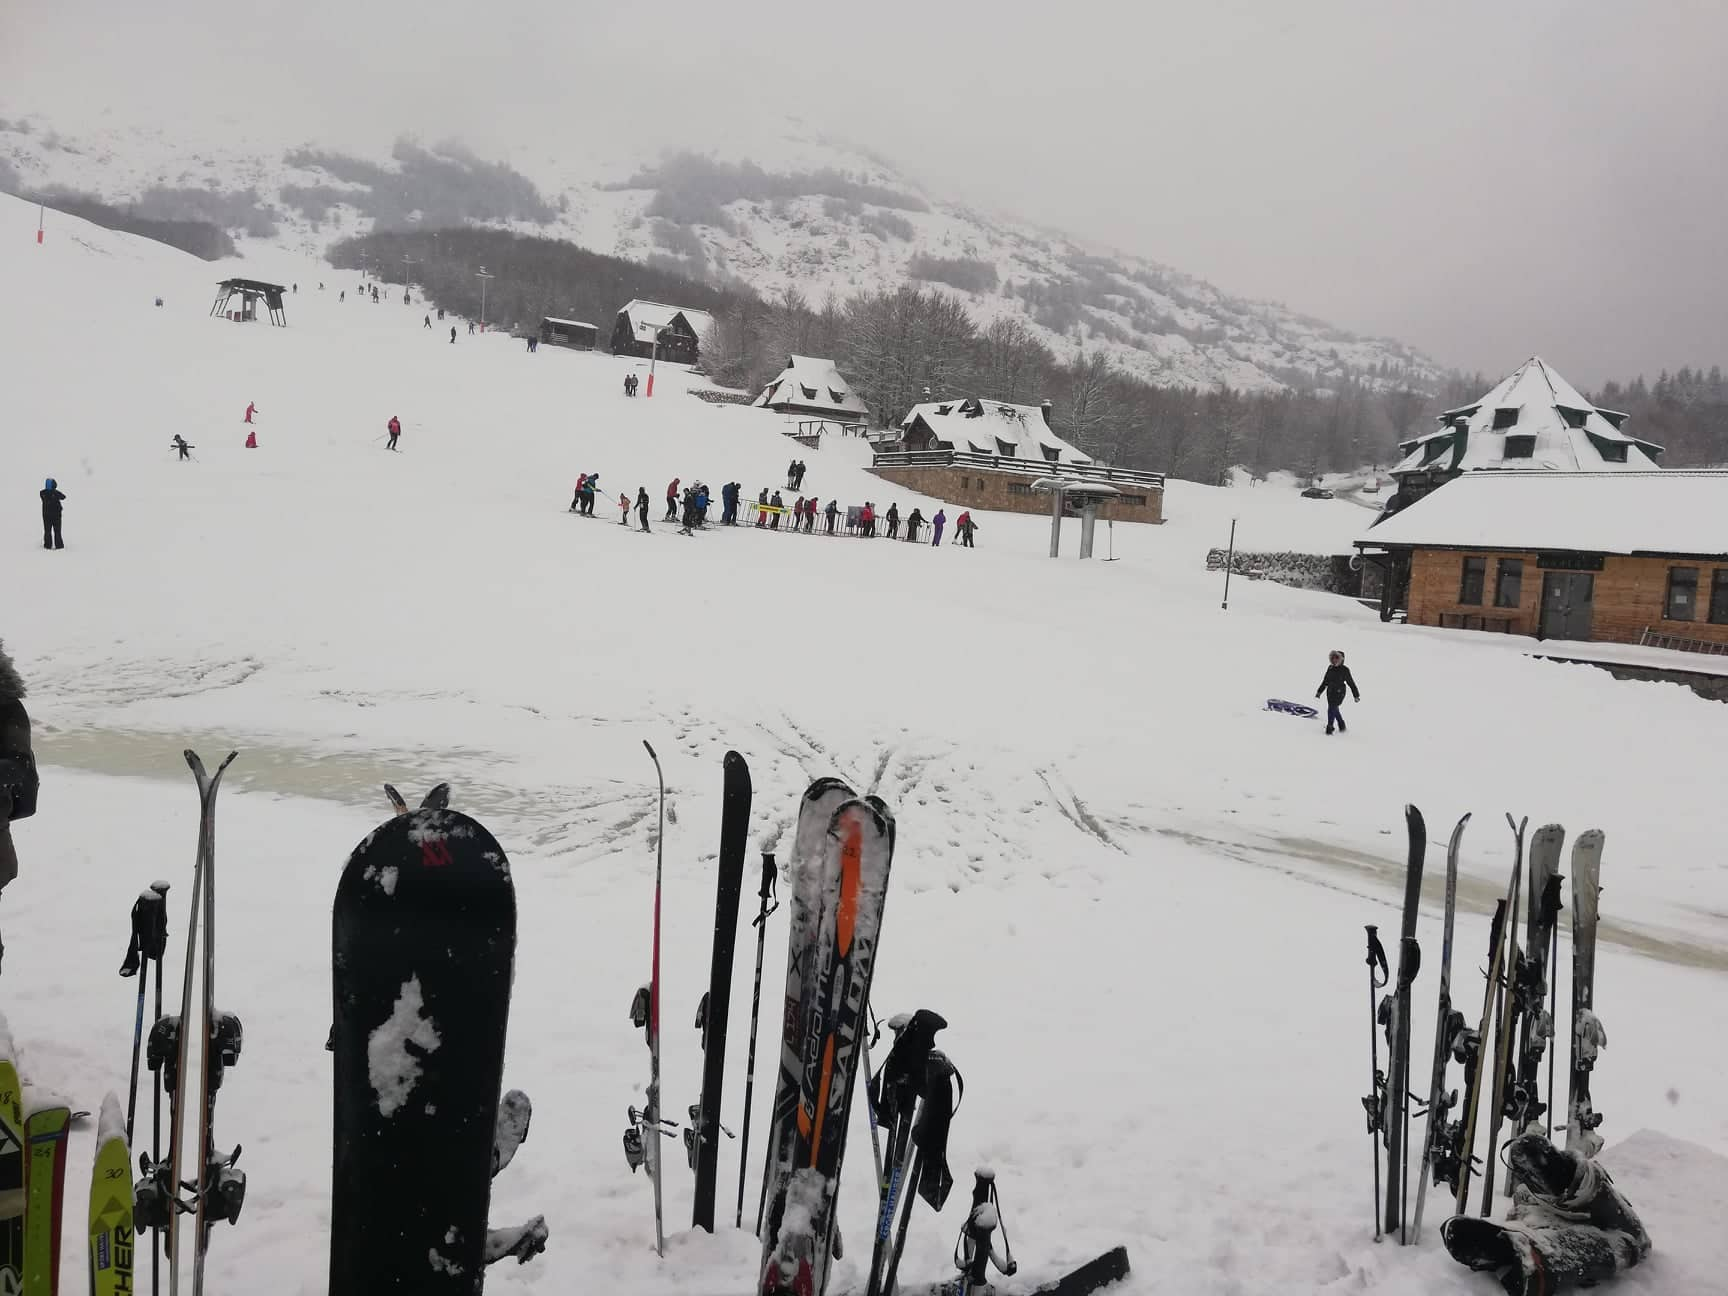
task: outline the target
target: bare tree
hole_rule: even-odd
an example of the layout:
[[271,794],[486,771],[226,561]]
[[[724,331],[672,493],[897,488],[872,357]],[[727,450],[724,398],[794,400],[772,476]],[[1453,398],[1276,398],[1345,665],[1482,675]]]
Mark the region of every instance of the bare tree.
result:
[[1083,351],[1067,372],[1066,400],[1056,416],[1060,428],[1079,449],[1095,457],[1103,447],[1112,418],[1111,384],[1114,374],[1108,356],[1099,350],[1088,355]]

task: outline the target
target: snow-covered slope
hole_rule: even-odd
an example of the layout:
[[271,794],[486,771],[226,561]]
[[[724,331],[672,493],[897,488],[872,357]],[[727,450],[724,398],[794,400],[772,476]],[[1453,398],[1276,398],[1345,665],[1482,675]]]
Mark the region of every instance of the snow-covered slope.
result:
[[[670,155],[648,163],[603,140],[574,140],[556,152],[512,157],[509,164],[533,181],[551,205],[517,227],[565,237],[594,250],[639,259],[669,259],[697,277],[738,280],[769,296],[794,288],[815,304],[913,280],[963,297],[979,322],[1018,318],[1059,353],[1102,349],[1125,368],[1159,383],[1257,390],[1326,383],[1351,374],[1373,381],[1427,387],[1440,373],[1434,362],[1394,340],[1359,337],[1279,305],[1233,297],[1173,267],[973,209],[947,195],[927,191],[880,158],[791,122],[778,121],[706,153]],[[234,125],[207,142],[189,145],[183,131],[103,120],[61,131],[14,108],[0,119],[0,157],[27,187],[66,185],[121,203],[155,195],[175,211],[203,210],[235,231],[275,226],[271,241],[307,252],[373,222],[343,200],[368,188],[342,162],[292,140],[267,140]],[[390,169],[402,165],[382,146],[371,160]],[[440,156],[474,162],[451,145]]]
[[[648,1186],[624,1167],[618,1137],[648,1065],[626,1007],[646,971],[655,793],[640,739],[653,740],[668,768],[665,1093],[671,1110],[695,1098],[700,1060],[690,1018],[707,977],[723,751],[745,753],[757,788],[751,840],[781,851],[805,781],[836,772],[888,799],[900,826],[873,1002],[883,1014],[929,1005],[954,1023],[942,1039],[969,1082],[950,1145],[956,1175],[993,1163],[1022,1272],[1034,1279],[1126,1242],[1136,1271],[1124,1294],[1266,1292],[1462,1296],[1482,1288],[1429,1238],[1414,1251],[1371,1242],[1361,924],[1395,926],[1406,799],[1429,813],[1431,877],[1453,819],[1470,809],[1454,987],[1471,985],[1510,851],[1502,809],[1608,832],[1597,1007],[1610,1036],[1593,1085],[1619,1184],[1644,1211],[1659,1257],[1618,1285],[1629,1294],[1689,1291],[1674,1275],[1721,1273],[1723,1237],[1659,1155],[1611,1146],[1642,1126],[1728,1152],[1719,1088],[1728,1040],[1704,1028],[1725,993],[1727,885],[1711,815],[1728,710],[1679,689],[1528,659],[1519,640],[1386,626],[1349,600],[1238,581],[1225,613],[1203,557],[1239,517],[1238,543],[1303,548],[1356,534],[1364,510],[1274,488],[1171,487],[1166,526],[1114,528],[1115,562],[1049,561],[1043,518],[981,514],[978,550],[737,531],[646,534],[565,512],[575,474],[597,469],[608,494],[690,477],[772,486],[796,451],[824,498],[934,506],[865,473],[858,443],[797,451],[770,413],[698,402],[668,366],[651,401],[619,394],[629,362],[423,329],[420,308],[337,299],[346,283],[278,248],[220,266],[54,216],[38,248],[34,210],[0,197],[0,354],[7,358],[1,631],[29,683],[43,778],[40,813],[15,828],[24,871],[5,893],[4,1007],[34,1080],[90,1105],[125,1082],[133,990],[113,974],[133,896],[153,877],[169,879],[176,954],[197,823],[179,748],[242,749],[221,804],[220,1003],[246,1021],[246,1053],[220,1091],[217,1143],[244,1142],[251,1192],[240,1223],[213,1235],[211,1290],[324,1291],[329,1190],[329,908],[342,858],[383,817],[382,779],[415,791],[445,777],[512,855],[522,926],[506,1079],[535,1097],[533,1135],[493,1192],[498,1222],[545,1213],[553,1236],[544,1258],[489,1275],[489,1293],[608,1289],[693,1296],[750,1290],[756,1248],[743,1232],[686,1233],[691,1184],[670,1155],[667,1260],[654,1258]],[[1365,695],[1345,739],[1261,708],[1264,697],[1311,695],[1332,646],[1347,649]],[[297,283],[285,331],[207,318],[212,279],[241,271]],[[840,1207],[848,1248],[834,1291],[858,1291],[873,1198],[860,1108]],[[938,1217],[918,1206],[901,1271],[908,1283],[940,1279],[965,1208],[961,1191]],[[751,958],[739,958],[725,1120],[740,1114]],[[64,551],[37,548],[34,489],[49,475],[67,492]],[[757,1185],[766,1065],[761,1058],[746,1217]],[[1427,1056],[1435,982],[1423,971],[1416,1053]],[[785,927],[769,927],[766,1001],[782,973]],[[242,448],[247,402],[260,406],[259,449]],[[402,454],[381,446],[390,414],[405,422]],[[735,1186],[739,1147],[725,1143],[719,1178]],[[174,432],[197,445],[195,462],[175,462]],[[66,1264],[81,1265],[79,1229],[67,1229]]]

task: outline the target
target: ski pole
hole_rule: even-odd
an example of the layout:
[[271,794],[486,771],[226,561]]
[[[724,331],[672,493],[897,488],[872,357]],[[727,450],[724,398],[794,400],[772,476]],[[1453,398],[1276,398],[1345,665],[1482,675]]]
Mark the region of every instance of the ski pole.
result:
[[131,912],[131,931],[128,951],[119,973],[123,977],[138,977],[135,1018],[126,1124],[127,1144],[131,1146],[134,1128],[146,991],[152,960],[157,964],[157,996],[159,1017],[161,992],[160,978],[161,962],[166,942],[166,894],[170,885],[165,881],[155,881],[136,900]]
[[760,994],[767,919],[778,907],[775,891],[777,868],[773,852],[762,851],[762,873],[759,892],[759,912],[752,924],[757,928],[757,945],[747,1059],[747,1078],[739,1154],[740,1162],[735,1227],[741,1228],[748,1160],[747,1153],[754,1087],[756,1044],[760,1005]]
[[1366,931],[1370,994],[1371,1092],[1362,1099],[1367,1118],[1367,1131],[1370,1135],[1373,1155],[1375,1240],[1380,1241],[1383,1236],[1381,1225],[1380,1131],[1384,1128],[1384,1105],[1385,1079],[1378,1065],[1378,1029],[1376,993],[1388,983],[1390,972],[1385,951],[1378,937],[1376,925],[1366,925]]
[[866,1077],[865,1095],[877,1182],[880,1193],[883,1183],[884,1167],[877,1109],[872,1093],[875,1078],[870,1059],[870,1047],[880,1039],[880,1028],[872,1008],[867,1002],[865,1007],[871,1019],[872,1029],[864,1033],[862,1044],[863,1061]]

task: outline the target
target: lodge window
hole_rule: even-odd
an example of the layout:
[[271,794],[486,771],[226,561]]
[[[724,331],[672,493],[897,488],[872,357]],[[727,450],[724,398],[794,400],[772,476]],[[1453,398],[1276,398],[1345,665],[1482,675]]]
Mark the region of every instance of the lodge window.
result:
[[1519,434],[1506,437],[1504,447],[1504,457],[1508,459],[1527,459],[1533,457],[1535,437],[1531,434]]
[[1467,557],[1462,560],[1462,571],[1458,601],[1462,605],[1481,605],[1483,601],[1485,581],[1486,559],[1481,557]]
[[1605,462],[1614,463],[1626,463],[1628,459],[1628,444],[1623,442],[1615,443],[1599,443],[1600,454]]
[[1029,483],[1011,482],[1007,484],[1007,493],[1017,495],[1028,495],[1033,493]]
[[1518,421],[1519,413],[1519,407],[1497,408],[1494,413],[1493,430],[1500,431],[1516,426]]
[[1717,568],[1713,575],[1708,619],[1711,624],[1728,624],[1728,568]]
[[1522,559],[1501,559],[1498,565],[1494,604],[1498,608],[1517,608],[1521,605]]
[[1669,620],[1692,621],[1695,617],[1698,571],[1697,567],[1671,567],[1669,573],[1664,618]]

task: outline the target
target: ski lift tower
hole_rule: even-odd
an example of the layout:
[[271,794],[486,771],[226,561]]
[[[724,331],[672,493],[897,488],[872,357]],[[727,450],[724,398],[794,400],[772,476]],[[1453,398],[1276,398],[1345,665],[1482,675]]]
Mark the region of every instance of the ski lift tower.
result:
[[1099,506],[1119,496],[1121,492],[1111,484],[1066,477],[1045,477],[1032,482],[1032,490],[1050,494],[1052,498],[1052,522],[1050,555],[1053,559],[1059,556],[1061,525],[1066,507],[1073,507],[1079,511],[1081,530],[1079,558],[1086,559],[1092,558],[1095,526]]

